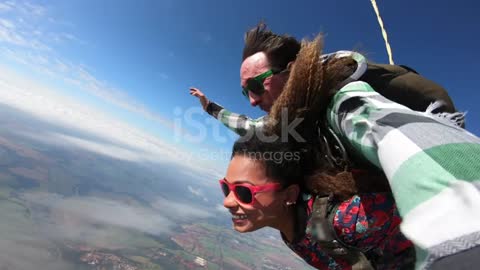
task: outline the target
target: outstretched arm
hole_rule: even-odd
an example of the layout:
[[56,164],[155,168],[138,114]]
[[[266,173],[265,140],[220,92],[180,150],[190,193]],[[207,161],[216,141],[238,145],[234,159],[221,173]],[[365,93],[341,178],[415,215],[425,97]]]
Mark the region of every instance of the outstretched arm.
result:
[[253,119],[245,115],[234,113],[229,111],[220,105],[214,102],[208,100],[201,90],[192,87],[190,90],[190,94],[199,98],[201,104],[204,110],[209,114],[218,120],[222,123],[227,127],[239,135],[242,136],[253,130],[253,129],[262,128],[264,123],[264,117]]
[[456,125],[461,120],[458,114],[446,114],[434,115],[428,112],[424,113],[413,111],[402,105],[393,102],[380,95],[365,82],[354,82],[345,86],[334,96],[328,111],[328,121],[337,133],[341,135],[348,145],[356,152],[384,171],[387,177],[403,220],[401,230],[418,247],[418,266],[427,266],[440,258],[473,248],[480,243],[480,139]]

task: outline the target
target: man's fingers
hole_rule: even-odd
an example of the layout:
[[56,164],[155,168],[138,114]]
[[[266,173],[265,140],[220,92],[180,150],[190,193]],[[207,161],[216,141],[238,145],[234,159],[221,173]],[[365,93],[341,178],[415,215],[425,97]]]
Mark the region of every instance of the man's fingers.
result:
[[194,90],[190,89],[190,94],[193,95],[198,95],[198,91],[196,90]]
[[190,94],[199,98],[204,97],[204,95],[199,89],[192,87],[190,89]]

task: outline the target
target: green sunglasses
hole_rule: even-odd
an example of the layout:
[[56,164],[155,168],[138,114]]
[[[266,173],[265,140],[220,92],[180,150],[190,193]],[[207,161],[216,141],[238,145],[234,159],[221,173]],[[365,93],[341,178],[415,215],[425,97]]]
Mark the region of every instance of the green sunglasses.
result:
[[264,84],[265,79],[269,77],[270,76],[284,72],[282,71],[274,71],[270,69],[263,73],[252,78],[247,79],[246,82],[246,86],[242,88],[242,93],[248,100],[249,96],[249,91],[259,96],[263,95],[265,91]]

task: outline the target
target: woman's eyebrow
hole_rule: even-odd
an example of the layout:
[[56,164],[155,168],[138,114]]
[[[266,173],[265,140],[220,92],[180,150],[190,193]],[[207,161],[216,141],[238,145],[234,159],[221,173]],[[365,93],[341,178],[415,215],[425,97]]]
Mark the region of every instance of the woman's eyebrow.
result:
[[252,185],[256,185],[251,182],[247,180],[237,180],[236,183],[247,183]]
[[255,184],[247,180],[237,180],[233,182],[228,180],[228,179],[225,178],[226,181],[232,184],[236,184],[247,183],[251,185],[255,186]]

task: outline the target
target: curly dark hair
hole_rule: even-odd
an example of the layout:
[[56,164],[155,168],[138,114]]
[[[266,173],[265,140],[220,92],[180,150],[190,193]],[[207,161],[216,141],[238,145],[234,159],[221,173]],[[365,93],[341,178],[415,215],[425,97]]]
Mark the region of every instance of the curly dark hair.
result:
[[263,166],[265,170],[266,176],[282,184],[283,187],[287,187],[293,184],[302,184],[299,180],[303,179],[307,166],[306,162],[307,146],[305,145],[294,144],[290,142],[285,142],[281,140],[269,141],[270,142],[263,141],[259,136],[253,136],[247,139],[241,138],[237,140],[234,144],[232,152],[232,158],[239,155],[247,157],[254,160]]

